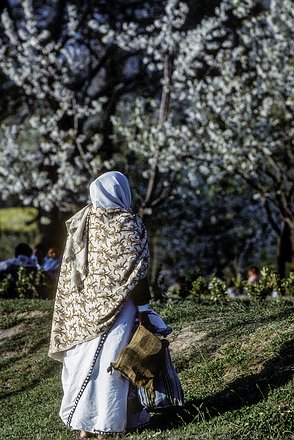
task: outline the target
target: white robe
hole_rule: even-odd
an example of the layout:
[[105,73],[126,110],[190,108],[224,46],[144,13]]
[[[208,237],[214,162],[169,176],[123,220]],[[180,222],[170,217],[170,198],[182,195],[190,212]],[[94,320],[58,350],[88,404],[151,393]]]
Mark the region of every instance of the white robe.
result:
[[[149,415],[146,410],[141,407],[137,398],[137,393],[132,389],[128,380],[115,370],[107,371],[111,362],[115,362],[120,352],[129,342],[131,338],[137,309],[132,300],[129,299],[120,313],[107,335],[90,375],[89,380],[82,394],[80,391],[89,372],[98,346],[101,341],[101,336],[87,342],[79,344],[65,353],[62,374],[62,382],[64,394],[60,411],[60,416],[64,423],[75,430],[83,430],[93,433],[119,433],[138,426],[148,423]],[[75,398],[80,395],[78,402]],[[70,415],[71,422],[67,423]]]

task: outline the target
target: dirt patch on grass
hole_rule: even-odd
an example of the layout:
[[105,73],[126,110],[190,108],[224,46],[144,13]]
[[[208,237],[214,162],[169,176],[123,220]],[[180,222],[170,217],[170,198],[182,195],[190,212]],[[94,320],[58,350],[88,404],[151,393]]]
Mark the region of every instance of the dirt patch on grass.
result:
[[20,313],[18,315],[19,318],[23,319],[27,319],[43,317],[44,316],[48,313],[40,310],[32,310],[32,311]]
[[170,348],[171,354],[176,354],[180,353],[189,348],[191,348],[201,341],[207,336],[207,332],[201,331],[196,331],[191,324],[188,326],[181,329],[180,333],[173,334],[170,338]]
[[2,354],[2,356],[3,360],[7,360],[13,358],[20,357],[21,355],[21,353],[17,351],[8,351]]
[[7,337],[8,338],[14,336],[22,332],[24,328],[24,324],[22,323],[17,325],[16,325],[7,329],[0,330],[0,345],[4,343]]

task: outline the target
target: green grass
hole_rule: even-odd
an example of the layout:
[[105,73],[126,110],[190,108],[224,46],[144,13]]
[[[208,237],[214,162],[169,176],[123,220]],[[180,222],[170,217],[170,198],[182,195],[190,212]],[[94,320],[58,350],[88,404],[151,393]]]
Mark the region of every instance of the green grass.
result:
[[32,220],[36,219],[37,209],[30,207],[17,208],[11,207],[13,208],[0,208],[0,233],[1,237],[0,246],[0,260],[5,260],[14,256],[14,250],[16,245],[21,242],[25,242],[32,246],[34,246],[40,239],[40,234],[38,228],[37,222]]
[[31,207],[15,208],[0,208],[0,231],[20,232],[31,231],[35,230],[37,224],[33,223],[29,223],[37,216],[37,210]]
[[[172,347],[184,334],[195,335],[185,346],[180,344],[174,353],[173,358],[184,389],[186,401],[185,408],[177,414],[153,414],[150,428],[138,433],[127,434],[126,439],[182,439],[229,440],[294,439],[294,388],[293,373],[294,347],[293,338],[294,332],[293,303],[282,301],[257,305],[234,302],[228,305],[182,303],[156,307],[169,324],[173,326]],[[60,379],[61,366],[47,357],[52,308],[51,301],[31,300],[1,300],[0,304],[1,320],[1,331],[10,336],[0,340],[1,374],[1,438],[46,440],[53,439],[67,440],[75,438],[64,426],[57,416],[62,393]]]

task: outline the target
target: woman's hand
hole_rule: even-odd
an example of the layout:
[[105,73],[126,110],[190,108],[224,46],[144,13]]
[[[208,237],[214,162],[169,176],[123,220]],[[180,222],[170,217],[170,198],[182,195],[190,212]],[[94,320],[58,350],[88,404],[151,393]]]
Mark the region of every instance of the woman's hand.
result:
[[152,324],[149,317],[149,312],[147,311],[142,311],[144,312],[139,312],[138,315],[139,323],[145,327],[148,330],[153,333],[156,332],[157,328],[157,327]]
[[148,330],[157,336],[161,336],[165,337],[172,332],[172,328],[166,325],[160,316],[147,304],[143,305],[138,305],[138,317],[140,324],[144,326]]

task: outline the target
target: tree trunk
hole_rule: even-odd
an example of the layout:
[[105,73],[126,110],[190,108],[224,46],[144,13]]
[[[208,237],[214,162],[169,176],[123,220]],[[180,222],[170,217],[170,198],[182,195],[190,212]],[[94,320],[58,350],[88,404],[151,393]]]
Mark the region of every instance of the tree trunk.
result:
[[278,239],[278,259],[277,257],[278,272],[281,278],[286,278],[286,263],[289,262],[291,263],[291,270],[294,270],[294,224],[289,225],[289,222],[284,221],[281,233]]
[[293,271],[294,273],[294,224],[293,222],[289,228],[290,230],[290,235],[291,253],[291,271]]
[[44,213],[46,218],[47,216],[51,223],[45,224],[41,221],[42,216],[42,212],[39,212],[39,228],[42,240],[45,245],[49,247],[56,247],[61,251],[63,250],[65,238],[66,234],[65,221],[69,216],[61,212],[56,206],[50,213]]
[[[171,89],[171,80],[173,68],[173,53],[167,53],[164,58],[164,84],[162,90],[160,106],[159,115],[158,126],[162,126],[167,119],[169,110],[170,97]],[[145,211],[145,208],[151,205],[153,199],[156,192],[158,173],[158,165],[160,154],[160,147],[157,145],[157,149],[154,154],[154,160],[150,171],[150,175],[147,187],[146,192],[145,198],[143,203],[139,210],[139,214],[143,219]]]

